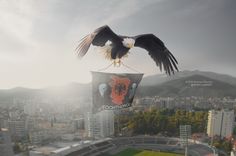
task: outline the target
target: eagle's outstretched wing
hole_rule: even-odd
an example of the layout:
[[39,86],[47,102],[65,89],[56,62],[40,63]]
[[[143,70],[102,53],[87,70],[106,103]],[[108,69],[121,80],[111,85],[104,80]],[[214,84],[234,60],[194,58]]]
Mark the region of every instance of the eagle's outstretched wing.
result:
[[89,34],[82,39],[81,40],[79,44],[76,49],[77,52],[79,57],[81,58],[82,57],[86,54],[91,44],[95,45],[96,46],[104,46],[105,44],[108,40],[112,42],[114,44],[118,41],[122,39],[116,35],[107,25],[105,25],[95,30],[93,33]]
[[177,66],[178,62],[177,61],[170,51],[167,49],[162,41],[154,35],[152,34],[144,34],[142,35],[134,36],[135,42],[134,46],[143,48],[147,50],[149,54],[160,68],[161,72],[162,70],[162,65],[166,73],[170,75],[172,72],[173,74],[175,70],[178,71],[178,67]]

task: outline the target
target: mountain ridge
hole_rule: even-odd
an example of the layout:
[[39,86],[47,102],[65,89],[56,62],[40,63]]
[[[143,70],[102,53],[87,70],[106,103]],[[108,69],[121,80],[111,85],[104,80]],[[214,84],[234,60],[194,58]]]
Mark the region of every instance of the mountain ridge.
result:
[[140,87],[140,89],[138,93],[139,94],[143,96],[152,96],[156,95],[163,96],[193,96],[222,97],[227,96],[236,97],[236,86],[225,82],[210,78],[202,75],[196,75],[198,74],[190,76],[189,76],[172,80],[159,84],[151,86],[144,86]]
[[154,85],[166,82],[172,80],[184,77],[195,75],[201,75],[214,79],[221,81],[226,82],[228,83],[236,86],[236,77],[234,77],[230,75],[225,74],[221,74],[209,71],[205,71],[193,70],[195,71],[183,70],[185,71],[176,72],[175,75],[168,76],[164,74],[157,74],[149,76],[148,76],[142,80],[142,84],[141,85],[147,86]]
[[[236,78],[228,75],[219,74],[211,72],[191,71],[182,71],[184,72],[179,72],[172,76],[171,77],[156,75],[144,77],[138,89],[137,94],[139,96],[147,96],[151,95],[168,96],[190,96],[190,94],[198,96],[201,96],[200,91],[206,95],[211,96],[229,96],[236,97]],[[64,86],[49,87],[40,89],[35,89],[20,87],[9,89],[0,89],[0,104],[3,103],[7,104],[10,103],[16,99],[39,98],[59,98],[63,99],[72,98],[91,98],[92,93],[91,92],[91,83],[83,84],[74,82]],[[185,89],[186,85],[184,82],[188,80],[197,80],[197,78],[202,81],[202,80],[213,81],[214,84],[212,88],[210,86],[203,88],[204,87]],[[218,83],[219,85],[214,86]],[[145,82],[149,82],[148,84]]]

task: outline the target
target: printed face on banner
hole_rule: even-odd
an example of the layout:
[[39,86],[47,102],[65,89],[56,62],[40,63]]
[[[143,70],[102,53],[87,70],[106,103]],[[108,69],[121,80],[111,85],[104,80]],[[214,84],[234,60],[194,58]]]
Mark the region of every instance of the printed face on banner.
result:
[[126,95],[127,95],[130,82],[131,81],[127,78],[122,78],[117,76],[114,76],[110,79],[112,80],[110,84],[111,88],[111,95],[110,95],[112,99],[112,101],[114,104],[121,105],[123,103],[123,99],[124,100]]
[[106,109],[117,109],[130,107],[132,103],[137,88],[142,78],[143,74],[120,74],[108,73],[96,72],[92,72],[93,82],[92,80],[93,94],[93,109],[94,111],[98,111]]

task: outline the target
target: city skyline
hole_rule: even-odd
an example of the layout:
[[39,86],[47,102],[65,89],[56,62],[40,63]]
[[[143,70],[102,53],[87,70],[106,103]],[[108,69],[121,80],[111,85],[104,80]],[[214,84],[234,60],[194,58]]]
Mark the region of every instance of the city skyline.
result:
[[[98,53],[93,53],[94,48],[91,49],[87,56],[80,61],[77,57],[74,50],[81,38],[98,27],[107,24],[116,32],[120,34],[134,35],[144,33],[153,33],[162,39],[166,45],[179,61],[179,66],[180,70],[198,70],[209,71],[231,75],[235,77],[236,73],[233,68],[235,65],[236,31],[234,30],[236,23],[234,19],[236,2],[232,0],[186,1],[188,0],[173,1],[169,0],[165,1],[161,0],[155,1],[121,1],[114,0],[108,2],[104,0],[94,3],[90,1],[83,2],[79,1],[70,1],[70,3],[64,0],[56,1],[11,1],[0,1],[0,20],[2,24],[0,27],[1,38],[0,47],[0,88],[11,88],[19,86],[33,88],[40,88],[55,85],[60,85],[72,82],[86,83],[91,81],[90,71],[100,69],[110,64],[109,60],[104,62],[102,55]],[[125,63],[142,72],[146,75],[159,74],[160,72],[145,50],[135,48],[131,53],[129,58],[124,60]]]

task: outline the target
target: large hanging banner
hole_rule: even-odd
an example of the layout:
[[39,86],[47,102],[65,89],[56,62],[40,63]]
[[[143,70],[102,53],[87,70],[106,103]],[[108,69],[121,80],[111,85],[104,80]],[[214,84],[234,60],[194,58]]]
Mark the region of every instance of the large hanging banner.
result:
[[91,72],[92,74],[92,81],[93,103],[93,111],[95,112],[103,110],[111,110],[125,108],[130,107],[133,101],[133,99],[135,95],[136,90],[144,74],[119,73],[111,73],[95,72]]

